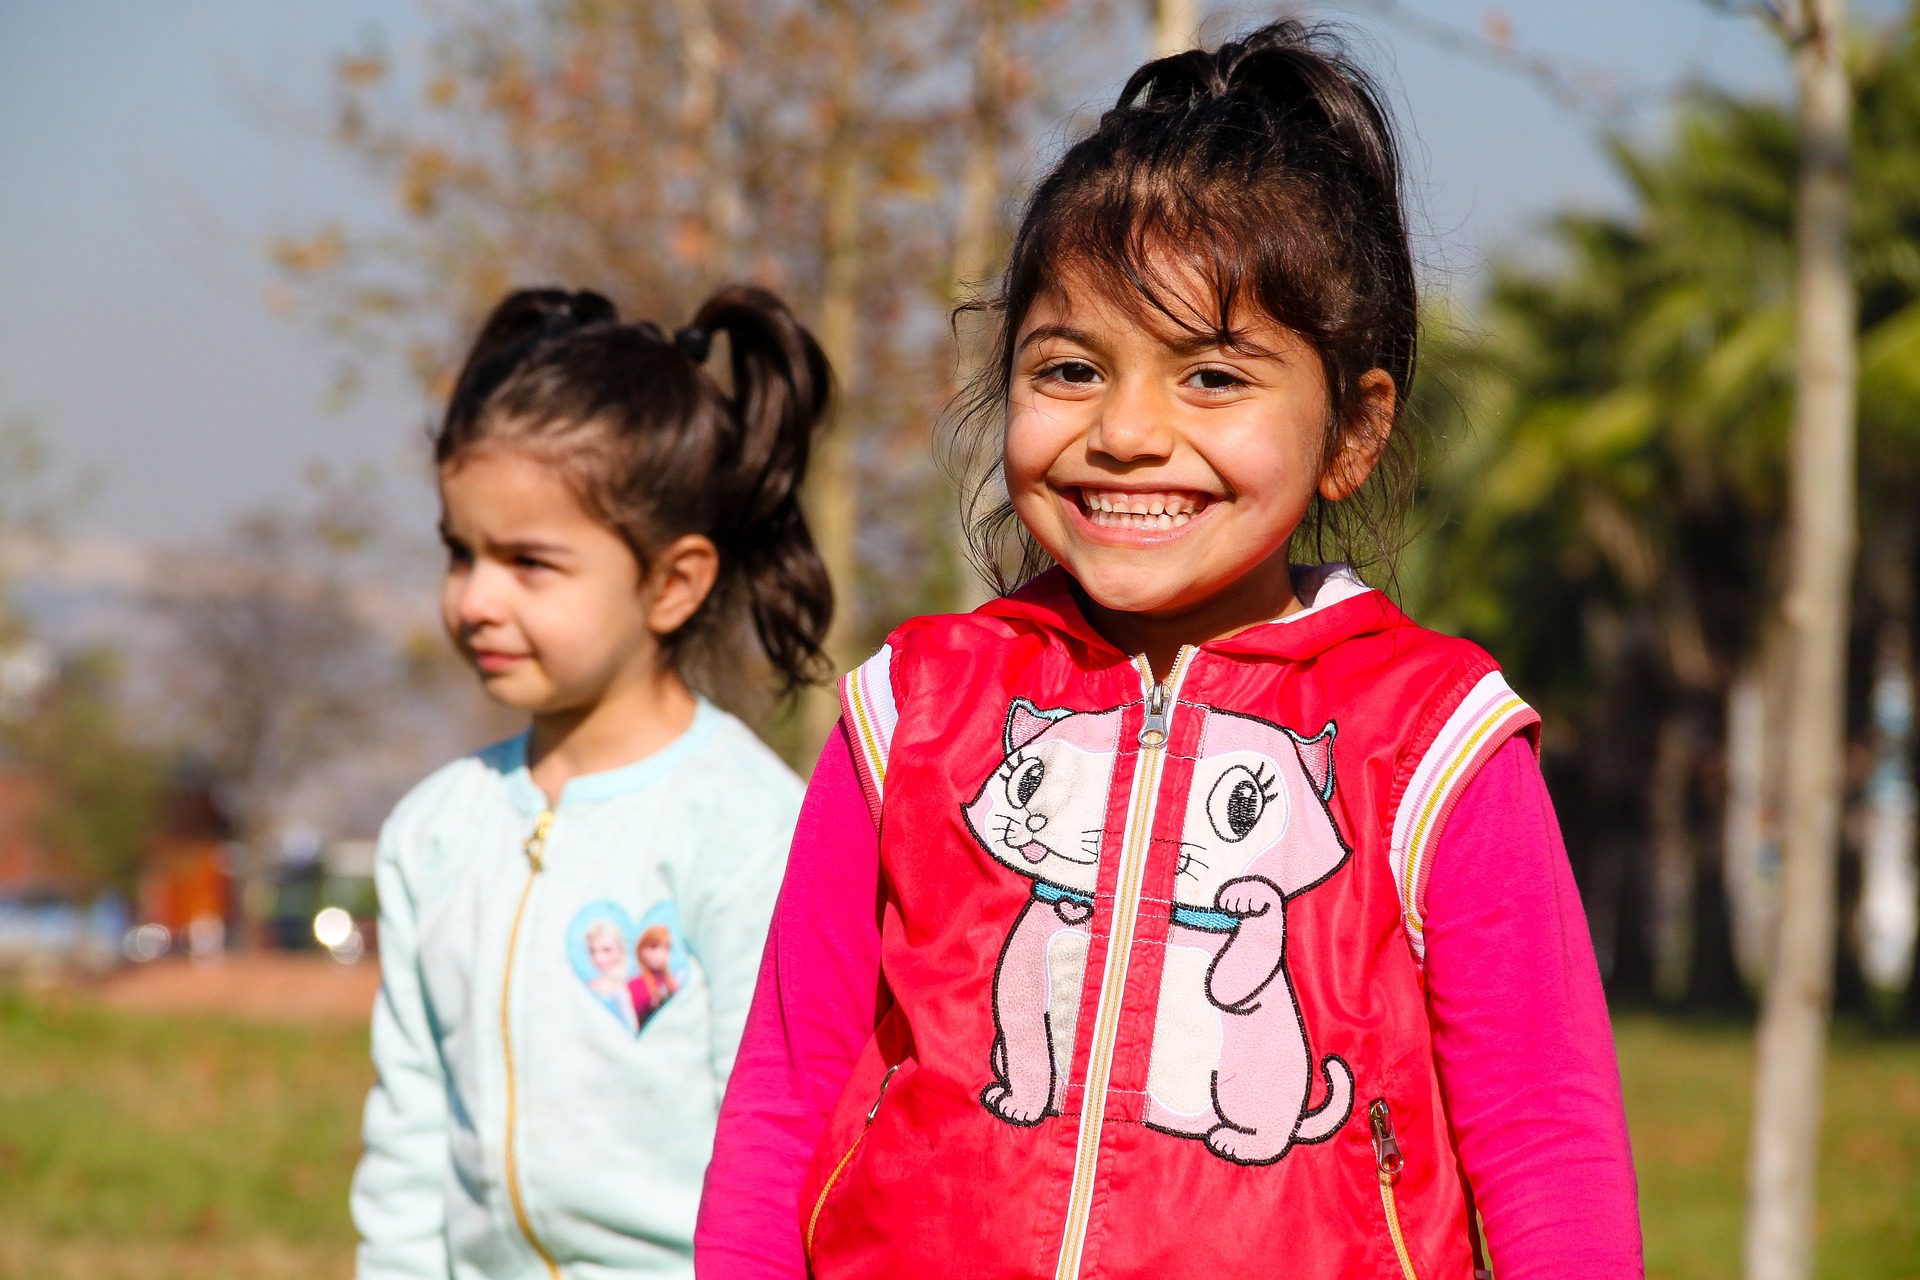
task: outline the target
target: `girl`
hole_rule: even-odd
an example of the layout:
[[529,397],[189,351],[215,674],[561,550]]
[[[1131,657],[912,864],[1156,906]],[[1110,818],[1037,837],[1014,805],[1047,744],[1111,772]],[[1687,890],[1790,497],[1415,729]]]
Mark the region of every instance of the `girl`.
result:
[[[759,289],[718,292],[680,332],[620,321],[600,295],[539,289],[511,294],[490,317],[463,368],[436,444],[448,566],[442,600],[445,628],[492,698],[530,716],[526,733],[441,769],[403,800],[383,830],[377,874],[383,983],[372,1026],[378,1081],[365,1109],[365,1151],[352,1187],[361,1277],[689,1275],[697,1195],[801,792],[797,778],[744,726],[691,691],[686,671],[750,621],[767,656],[791,688],[815,668],[832,601],[796,497],[830,382],[821,349],[779,301]],[[634,943],[652,927],[667,938],[673,995],[638,1015],[632,1005]],[[728,339],[731,393],[701,371],[713,335]]]
[[1416,304],[1394,141],[1374,87],[1318,34],[1286,21],[1218,49],[1148,63],[1031,197],[998,298],[1000,345],[984,396],[1010,501],[973,527],[991,557],[996,533],[1018,530],[1023,586],[969,615],[911,620],[843,683],[843,720],[813,776],[707,1180],[697,1247],[702,1277],[1136,1277],[1463,1278],[1475,1270],[1477,1207],[1502,1278],[1640,1273],[1634,1186],[1607,1020],[1587,934],[1534,757],[1536,718],[1476,646],[1420,629],[1343,566],[1291,567],[1287,550],[1383,539],[1409,478],[1400,409],[1414,370]]

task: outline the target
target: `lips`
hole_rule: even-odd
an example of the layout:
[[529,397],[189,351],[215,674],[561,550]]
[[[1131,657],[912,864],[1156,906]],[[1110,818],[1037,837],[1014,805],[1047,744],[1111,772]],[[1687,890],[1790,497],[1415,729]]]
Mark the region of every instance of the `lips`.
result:
[[471,657],[474,664],[483,673],[498,673],[506,670],[524,659],[526,655],[473,649]]

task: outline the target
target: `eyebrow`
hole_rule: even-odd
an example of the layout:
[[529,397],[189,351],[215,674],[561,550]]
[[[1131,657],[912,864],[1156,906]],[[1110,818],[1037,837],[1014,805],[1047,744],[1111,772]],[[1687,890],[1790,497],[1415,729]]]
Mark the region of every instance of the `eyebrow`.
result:
[[[498,553],[517,555],[530,554],[551,556],[568,554],[572,549],[563,544],[543,542],[536,540],[508,540],[489,543],[491,549]],[[443,542],[465,544],[465,540],[456,535],[444,521],[438,525],[438,531]]]
[[[1231,351],[1253,358],[1282,358],[1282,353],[1236,342],[1231,334],[1224,343],[1215,333],[1199,333],[1172,340],[1161,339],[1163,345],[1177,356],[1185,357],[1215,349]],[[1096,338],[1088,331],[1064,324],[1048,324],[1035,327],[1021,341],[1016,351],[1023,351],[1036,343],[1048,340],[1063,340],[1096,350],[1102,349]]]
[[1047,324],[1035,327],[1020,341],[1017,351],[1023,351],[1034,344],[1048,340],[1062,340],[1097,349],[1100,345],[1088,331],[1062,324]]

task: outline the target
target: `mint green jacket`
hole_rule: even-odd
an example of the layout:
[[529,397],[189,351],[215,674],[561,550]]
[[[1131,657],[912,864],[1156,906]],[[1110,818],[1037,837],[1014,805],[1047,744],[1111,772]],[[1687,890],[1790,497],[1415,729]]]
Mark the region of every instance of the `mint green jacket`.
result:
[[382,830],[377,869],[382,984],[372,1023],[377,1080],[364,1113],[364,1152],[351,1188],[360,1278],[691,1276],[694,1220],[723,1090],[734,1059],[802,791],[798,778],[738,720],[703,702],[689,731],[652,756],[622,769],[572,779],[551,811],[527,772],[523,736],[442,767],[403,799]]

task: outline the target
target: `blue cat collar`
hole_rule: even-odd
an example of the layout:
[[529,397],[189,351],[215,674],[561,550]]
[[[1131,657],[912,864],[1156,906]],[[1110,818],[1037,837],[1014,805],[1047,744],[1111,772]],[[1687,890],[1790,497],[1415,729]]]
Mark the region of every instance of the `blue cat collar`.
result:
[[1232,932],[1242,922],[1240,917],[1224,912],[1199,909],[1175,904],[1172,911],[1172,923],[1199,930],[1213,932]]
[[1033,892],[1035,897],[1051,904],[1063,901],[1068,901],[1091,907],[1094,901],[1092,896],[1044,881],[1035,881]]

